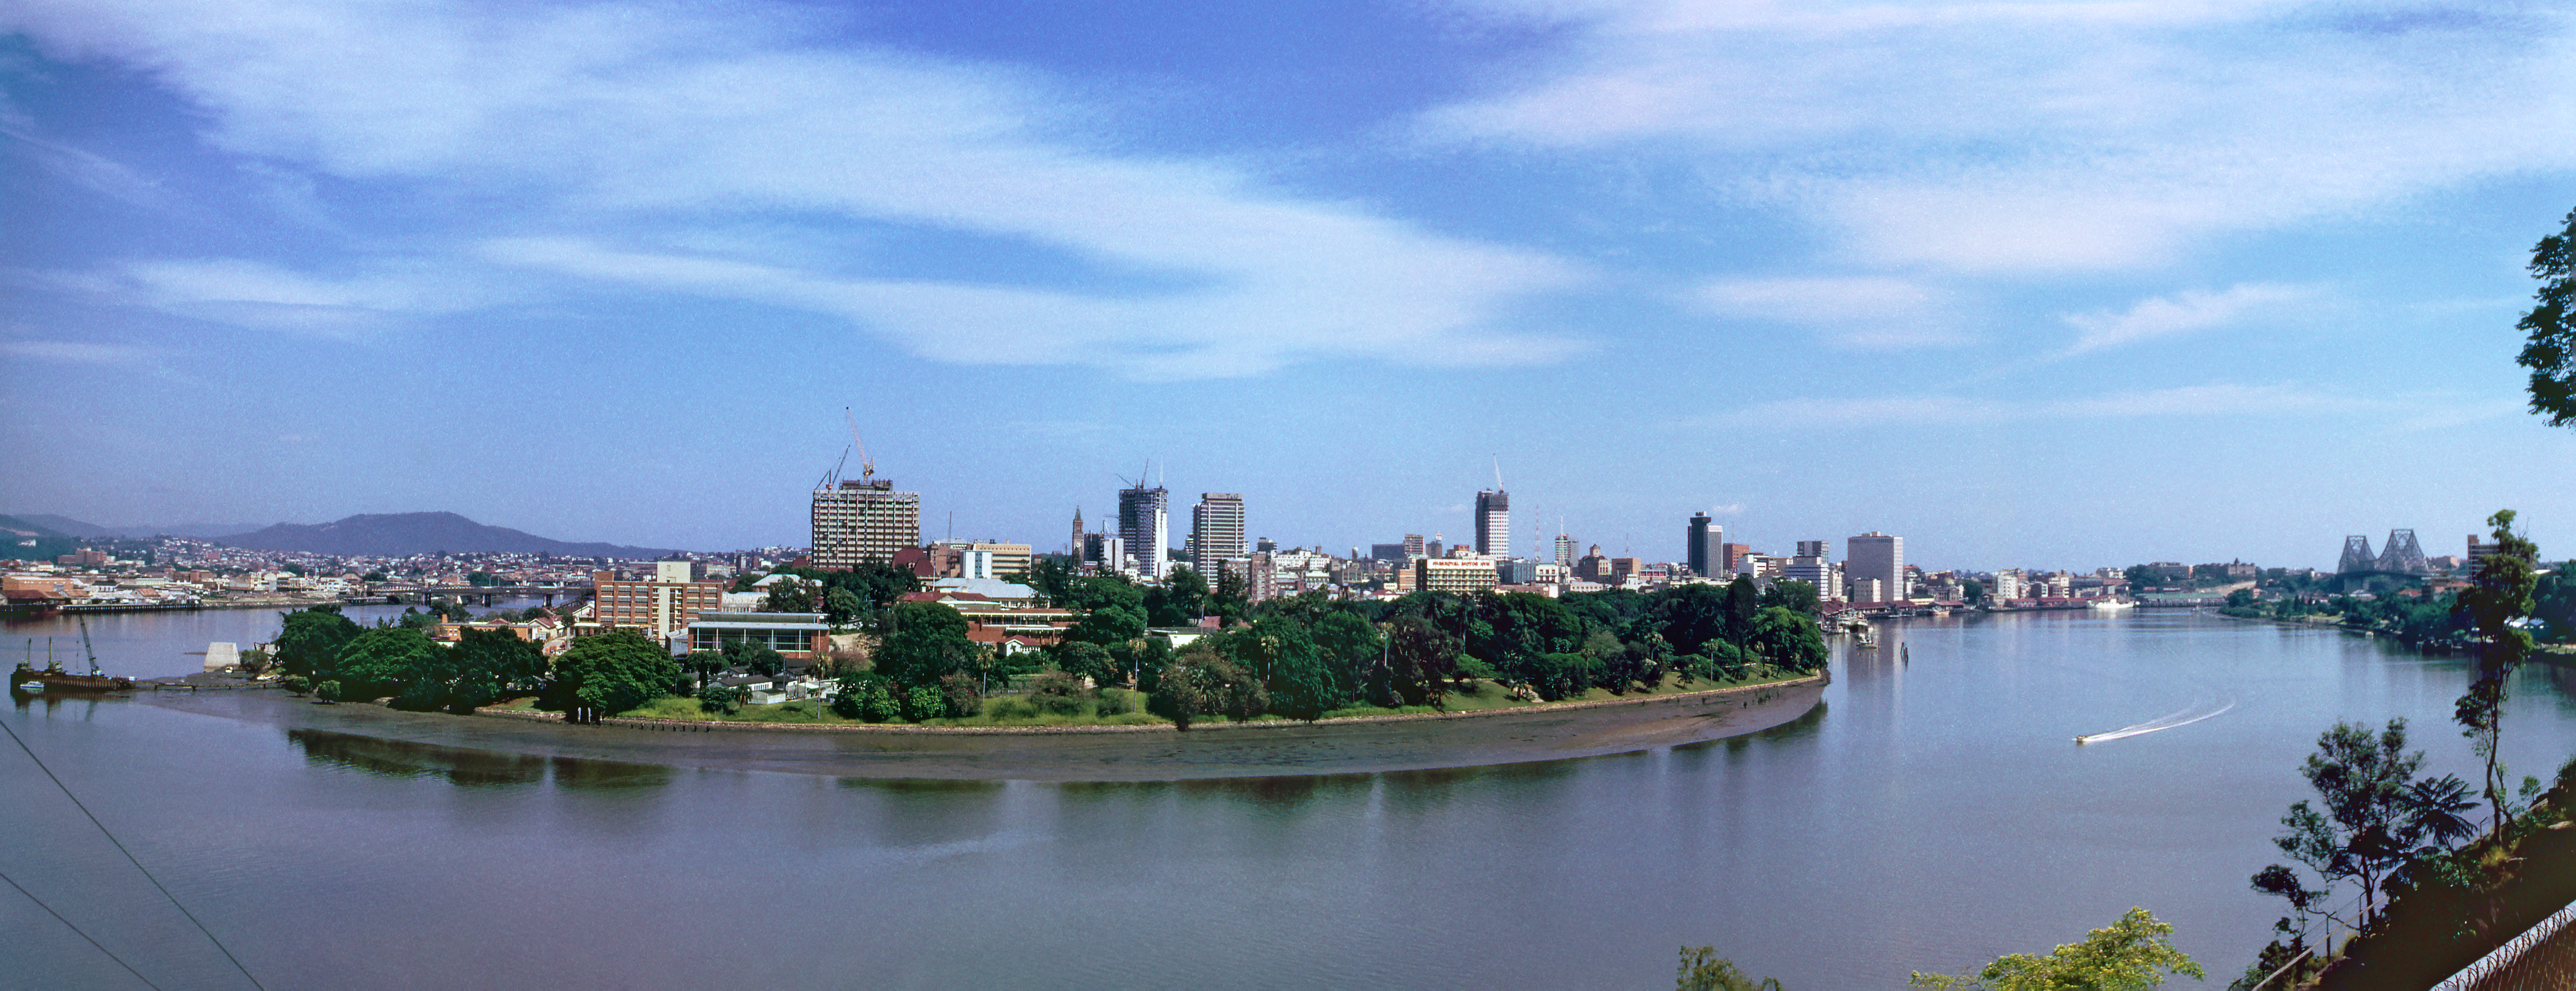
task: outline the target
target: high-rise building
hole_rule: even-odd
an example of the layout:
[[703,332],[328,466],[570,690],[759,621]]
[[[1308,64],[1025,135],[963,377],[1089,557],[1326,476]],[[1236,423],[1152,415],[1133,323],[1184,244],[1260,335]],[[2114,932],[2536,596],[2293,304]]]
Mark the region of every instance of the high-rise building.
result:
[[1119,494],[1119,534],[1123,539],[1127,553],[1134,557],[1136,574],[1147,580],[1160,581],[1166,576],[1171,566],[1168,530],[1168,491],[1159,485],[1148,488],[1139,483],[1137,487],[1121,490]]
[[1812,541],[1796,541],[1796,548],[1794,556],[1824,558],[1829,557],[1828,541],[1820,540]]
[[1722,567],[1728,574],[1743,573],[1742,560],[1753,551],[1748,544],[1727,543],[1722,545]]
[[1245,499],[1238,493],[1205,493],[1193,510],[1192,567],[1203,577],[1213,576],[1218,562],[1247,555]]
[[847,569],[863,562],[891,562],[896,552],[919,544],[919,493],[892,491],[890,479],[843,480],[838,488],[814,490],[811,507],[811,557],[816,568]]
[[1420,557],[1429,556],[1426,540],[1423,535],[1409,533],[1404,535],[1402,543],[1403,553],[1406,560]]
[[1477,553],[1495,558],[1509,557],[1509,498],[1507,492],[1497,489],[1477,492],[1475,507],[1475,548]]
[[1569,534],[1561,532],[1555,539],[1555,563],[1564,568],[1571,569],[1577,557],[1577,545],[1575,539]]
[[1724,566],[1723,557],[1724,531],[1722,526],[1717,525],[1709,514],[1702,512],[1693,514],[1689,521],[1686,539],[1686,562],[1691,571],[1702,577],[1716,577]]
[[668,641],[672,634],[696,622],[701,613],[721,610],[723,593],[729,584],[720,580],[694,581],[689,561],[657,561],[651,579],[617,580],[611,571],[593,571],[594,610],[598,628],[603,632],[620,628],[636,629],[660,644]]
[[1084,522],[1078,506],[1072,520],[1071,537],[1068,552],[1074,559],[1074,563],[1077,571],[1085,556],[1085,538],[1086,534]]
[[1400,563],[1409,559],[1404,543],[1394,544],[1371,544],[1369,557],[1374,560]]
[[[1844,571],[1846,580],[1854,586],[1853,601],[1891,601],[1905,595],[1903,538],[1872,531],[1848,538]],[[1877,580],[1874,594],[1885,595],[1885,599],[1862,599],[1861,583],[1866,580]]]

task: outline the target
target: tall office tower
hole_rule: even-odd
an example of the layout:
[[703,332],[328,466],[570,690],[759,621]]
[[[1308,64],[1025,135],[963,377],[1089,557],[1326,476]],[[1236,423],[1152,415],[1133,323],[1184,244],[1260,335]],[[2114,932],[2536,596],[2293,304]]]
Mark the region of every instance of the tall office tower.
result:
[[1171,563],[1168,536],[1168,491],[1161,486],[1145,487],[1140,482],[1137,487],[1121,490],[1119,494],[1119,533],[1124,543],[1126,553],[1133,556],[1137,575],[1147,580],[1160,582],[1167,574]]
[[1818,540],[1814,541],[1796,541],[1796,550],[1794,556],[1824,558],[1829,556],[1827,549],[1828,541]]
[[1481,491],[1476,495],[1475,512],[1475,548],[1477,553],[1496,558],[1509,557],[1509,501],[1507,492],[1497,489]]
[[1085,538],[1086,534],[1084,522],[1078,506],[1072,521],[1071,533],[1072,537],[1069,546],[1069,552],[1072,557],[1077,572],[1085,556]]
[[1715,577],[1723,566],[1724,530],[1706,513],[1694,513],[1689,522],[1686,540],[1687,565],[1697,575],[1703,577]]
[[1857,589],[1867,580],[1879,581],[1877,594],[1884,595],[1888,599],[1854,601],[1891,601],[1905,594],[1903,547],[1903,538],[1873,531],[1848,538],[1844,577]]
[[1555,539],[1555,560],[1558,565],[1565,568],[1572,568],[1577,557],[1575,539],[1569,534],[1561,532]]
[[1243,496],[1238,493],[1203,493],[1202,499],[1193,509],[1192,566],[1204,578],[1215,575],[1218,561],[1246,556],[1246,516]]
[[919,493],[892,491],[890,480],[843,480],[837,489],[814,490],[811,507],[811,557],[816,568],[849,568],[866,561],[891,562],[896,552],[919,544]]
[[1401,546],[1406,560],[1421,557],[1428,556],[1426,540],[1423,535],[1409,533],[1404,535]]

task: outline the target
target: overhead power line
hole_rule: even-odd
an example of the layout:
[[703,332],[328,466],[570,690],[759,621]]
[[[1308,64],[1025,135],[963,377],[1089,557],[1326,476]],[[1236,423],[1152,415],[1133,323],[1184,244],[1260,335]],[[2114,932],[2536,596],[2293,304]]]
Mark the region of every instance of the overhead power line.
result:
[[69,928],[126,970],[147,986],[159,991],[158,986],[144,976],[132,966],[78,926],[4,873],[0,873],[0,882],[5,882]]
[[176,908],[260,991],[265,991],[264,985],[253,976],[231,951],[150,872],[77,797],[68,787],[14,731],[5,720],[0,720],[0,732],[5,732],[115,847]]

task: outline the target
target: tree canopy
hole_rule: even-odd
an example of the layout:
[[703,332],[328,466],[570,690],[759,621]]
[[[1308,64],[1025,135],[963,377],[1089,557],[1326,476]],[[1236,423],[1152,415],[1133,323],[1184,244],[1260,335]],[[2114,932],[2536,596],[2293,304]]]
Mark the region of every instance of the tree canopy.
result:
[[667,651],[637,631],[624,628],[578,639],[558,658],[548,702],[558,709],[584,705],[611,714],[631,710],[654,698],[662,697],[685,685],[680,667]]
[[2202,967],[2171,944],[2172,925],[2157,921],[2146,909],[2133,907],[2111,926],[2092,930],[2082,942],[2060,945],[2044,957],[2020,953],[2003,955],[1970,975],[1912,974],[1910,986],[1998,991],[2065,991],[2072,988],[2093,991],[2141,991],[2162,986],[2170,975],[2185,975],[2199,980],[2206,976]]
[[2531,412],[2545,417],[2550,426],[2576,426],[2576,320],[2572,320],[2568,309],[2576,294],[2576,210],[2566,216],[2562,231],[2543,237],[2533,248],[2528,272],[2542,283],[2535,296],[2535,304],[2516,325],[2528,336],[2516,363],[2530,370],[2528,386]]

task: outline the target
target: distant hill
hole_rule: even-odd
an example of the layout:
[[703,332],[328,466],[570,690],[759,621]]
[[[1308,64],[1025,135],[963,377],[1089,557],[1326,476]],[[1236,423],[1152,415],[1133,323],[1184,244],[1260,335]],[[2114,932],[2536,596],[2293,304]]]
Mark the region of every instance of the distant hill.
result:
[[0,559],[43,561],[68,554],[77,549],[77,540],[75,536],[41,524],[29,518],[0,515]]
[[233,524],[211,523],[169,524],[149,524],[114,527],[98,525],[53,514],[22,514],[16,518],[26,522],[46,527],[65,535],[78,538],[142,538],[165,534],[173,536],[211,539],[251,532],[261,528],[261,524],[251,523]]
[[244,549],[285,551],[348,556],[401,556],[442,551],[464,553],[475,552],[546,553],[558,556],[654,559],[677,553],[671,549],[643,548],[601,543],[574,543],[550,539],[507,528],[486,526],[449,511],[399,514],[363,514],[317,525],[281,524],[221,539],[222,543]]

